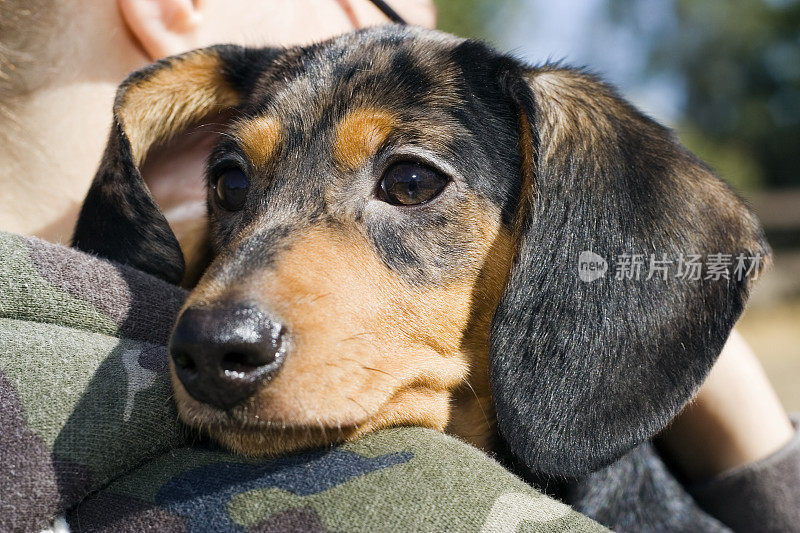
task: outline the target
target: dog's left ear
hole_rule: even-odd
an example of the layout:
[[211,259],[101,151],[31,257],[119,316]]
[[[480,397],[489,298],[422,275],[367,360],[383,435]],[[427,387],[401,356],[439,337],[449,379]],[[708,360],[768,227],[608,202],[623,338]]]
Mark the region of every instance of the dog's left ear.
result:
[[73,238],[73,246],[104,258],[127,264],[171,282],[180,283],[184,273],[184,258],[177,240],[143,180],[139,170],[151,147],[185,130],[207,115],[231,109],[241,103],[242,95],[250,91],[258,76],[281,52],[275,48],[249,49],[231,45],[218,45],[161,60],[131,74],[118,89],[113,109],[113,122],[109,139],[102,161],[82,207]]
[[[733,265],[741,253],[749,266],[770,253],[757,221],[737,196],[700,161],[677,142],[668,130],[643,115],[593,76],[569,69],[554,68],[531,69],[511,66],[504,71],[502,84],[520,114],[524,197],[519,208],[518,250],[507,286],[493,320],[491,335],[491,379],[500,432],[514,454],[539,474],[576,477],[605,466],[664,427],[697,390],[718,355],[747,298],[751,277],[735,273]],[[680,258],[688,258],[697,253],[706,264],[718,259],[729,262],[728,276],[718,276],[703,268],[700,279],[678,273]],[[586,262],[584,276],[579,275],[579,259]],[[648,278],[651,262],[661,268]],[[640,275],[634,273],[641,260]]]

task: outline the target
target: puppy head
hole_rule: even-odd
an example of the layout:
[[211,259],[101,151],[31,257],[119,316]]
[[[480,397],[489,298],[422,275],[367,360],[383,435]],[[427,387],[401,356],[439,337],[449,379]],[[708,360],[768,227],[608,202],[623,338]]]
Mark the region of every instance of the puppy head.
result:
[[209,158],[207,176],[209,232],[214,258],[179,316],[171,347],[176,398],[182,418],[238,451],[254,454],[276,453],[353,437],[376,428],[405,424],[462,430],[470,416],[461,402],[451,403],[467,387],[478,399],[470,404],[488,425],[492,415],[480,399],[493,395],[500,430],[513,452],[539,472],[573,475],[604,464],[656,431],[683,405],[709,369],[746,297],[747,281],[602,280],[589,284],[578,279],[576,256],[584,249],[609,257],[617,253],[764,252],[756,224],[735,196],[655,123],[646,119],[593,78],[570,70],[528,68],[477,43],[414,28],[384,28],[349,34],[315,46],[283,50],[216,47],[168,60],[133,76],[121,89],[115,109],[117,119],[105,159],[87,199],[75,237],[76,246],[129,263],[173,281],[181,279],[182,253],[137,171],[149,146],[211,112],[229,108],[234,118]]

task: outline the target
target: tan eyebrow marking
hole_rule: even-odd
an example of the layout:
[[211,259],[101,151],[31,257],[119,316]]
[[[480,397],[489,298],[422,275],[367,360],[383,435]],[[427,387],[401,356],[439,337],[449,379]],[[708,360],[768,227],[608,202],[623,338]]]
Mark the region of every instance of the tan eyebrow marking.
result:
[[397,121],[393,114],[386,111],[377,109],[364,108],[351,111],[337,126],[334,148],[334,157],[337,163],[346,168],[352,170],[358,168],[371,156],[375,154],[380,146],[397,126]]
[[261,167],[267,164],[276,154],[282,135],[282,124],[278,118],[266,116],[261,116],[241,121],[234,127],[234,133],[245,153],[255,167]]

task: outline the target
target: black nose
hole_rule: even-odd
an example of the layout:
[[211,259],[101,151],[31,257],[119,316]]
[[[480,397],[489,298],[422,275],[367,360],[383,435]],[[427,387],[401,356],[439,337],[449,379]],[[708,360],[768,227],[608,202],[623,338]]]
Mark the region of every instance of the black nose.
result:
[[186,309],[179,318],[170,341],[170,352],[178,377],[188,393],[197,400],[225,410],[232,408],[254,395],[261,384],[272,377],[283,363],[286,347],[284,328],[256,306],[248,304],[190,308]]

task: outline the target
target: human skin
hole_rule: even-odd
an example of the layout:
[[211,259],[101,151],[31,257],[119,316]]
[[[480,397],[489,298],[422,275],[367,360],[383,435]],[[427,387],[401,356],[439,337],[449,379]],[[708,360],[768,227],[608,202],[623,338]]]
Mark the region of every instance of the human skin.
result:
[[695,398],[659,437],[658,442],[686,478],[695,482],[707,480],[723,472],[766,457],[788,442],[793,434],[792,427],[756,356],[739,333],[734,330],[724,347],[721,355]]
[[[117,87],[129,72],[162,57],[221,42],[227,42],[251,46],[304,44],[361,27],[387,22],[387,18],[367,0],[274,0],[254,2],[250,0],[93,0],[87,1],[63,0],[59,24],[63,31],[54,32],[53,43],[43,46],[41,57],[54,68],[38,69],[26,92],[0,104],[9,110],[13,118],[0,117],[0,159],[3,163],[0,173],[3,190],[0,200],[0,230],[37,236],[53,242],[68,243],[81,204],[101,157],[111,119],[111,104]],[[395,9],[411,23],[433,27],[434,11],[430,0],[404,0],[393,3]]]
[[[26,91],[1,104],[9,113],[0,117],[0,161],[4,162],[0,169],[0,230],[37,236],[55,242],[68,243],[84,196],[101,156],[111,118],[111,105],[117,86],[129,72],[161,57],[220,42],[232,42],[250,46],[303,44],[364,26],[386,22],[385,17],[366,0],[274,0],[259,2],[248,0],[93,0],[89,1],[65,0],[69,19],[42,56],[54,67],[32,77]],[[690,480],[700,480],[768,456],[792,438],[793,429],[753,353],[735,332],[696,398],[659,437],[662,447]],[[200,182],[202,150],[191,152],[203,143],[190,143],[188,149],[154,158],[150,163],[151,188],[166,211],[188,200],[174,184]],[[432,27],[436,18],[430,0],[397,0],[391,5],[410,22]]]

